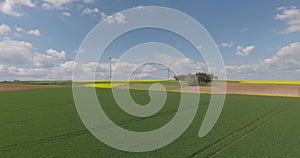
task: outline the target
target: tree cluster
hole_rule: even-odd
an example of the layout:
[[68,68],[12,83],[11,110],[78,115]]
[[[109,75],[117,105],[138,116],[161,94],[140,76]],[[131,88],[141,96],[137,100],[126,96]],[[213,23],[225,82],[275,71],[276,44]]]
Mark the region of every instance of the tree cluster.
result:
[[176,80],[182,81],[186,81],[190,86],[203,85],[203,83],[208,84],[208,83],[213,81],[213,80],[218,78],[212,74],[198,72],[194,74],[180,75],[175,75],[173,78]]

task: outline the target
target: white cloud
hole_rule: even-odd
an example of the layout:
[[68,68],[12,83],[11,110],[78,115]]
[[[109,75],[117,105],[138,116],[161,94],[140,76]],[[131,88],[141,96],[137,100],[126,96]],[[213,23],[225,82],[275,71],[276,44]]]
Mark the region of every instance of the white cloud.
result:
[[143,6],[138,6],[136,7],[135,8],[135,9],[140,10],[144,10],[146,8]]
[[15,27],[16,31],[19,32],[25,32],[23,28],[19,27]]
[[52,67],[56,65],[58,63],[62,63],[68,60],[67,56],[66,58],[66,53],[63,51],[59,52],[59,51],[52,49],[48,49],[45,54],[35,54],[37,55],[33,58],[33,62],[36,67]]
[[[31,43],[23,41],[8,40],[0,41],[0,80],[12,80],[17,79],[24,80],[33,79],[37,80],[42,79],[71,79],[73,67],[76,63],[68,59],[65,51],[58,51],[53,49],[49,49],[44,53],[38,53]],[[89,62],[91,63],[78,64],[80,67],[79,71],[83,78],[88,79],[92,79],[93,75],[94,68],[97,67],[97,72],[96,77],[100,79],[108,79],[109,69],[109,63],[103,63]],[[138,65],[133,63],[125,62],[119,62],[118,65],[120,65],[121,69],[115,71],[114,73],[117,77],[121,78],[127,75]],[[135,78],[144,78],[148,76],[155,69],[150,66],[146,66],[143,68],[138,70],[136,75],[132,76]],[[113,66],[114,68],[117,60],[113,58]]]
[[285,46],[278,50],[276,55],[271,58],[266,59],[265,58],[264,63],[269,65],[273,67],[273,68],[276,67],[282,69],[288,70],[289,69],[300,69],[300,42],[296,42]]
[[7,66],[3,65],[0,65],[0,73],[4,73],[7,72]]
[[116,13],[115,15],[115,19],[117,22],[118,23],[125,23],[126,22],[126,18],[123,14],[119,13]]
[[68,60],[67,56],[65,51],[58,51],[53,49],[49,49],[44,53],[40,53],[36,51],[36,50],[31,43],[23,41],[9,40],[5,40],[1,42],[0,43],[0,65],[7,64],[11,65],[15,65],[17,66],[26,64],[28,66],[33,65],[31,66],[42,67],[49,67],[57,65],[64,62]]
[[[64,79],[68,80],[72,79],[73,66],[78,65],[77,73],[79,73],[81,79],[93,79],[94,75],[94,71],[96,67],[96,79],[108,79],[109,73],[109,63],[98,63],[94,62],[86,63],[82,63],[80,64],[73,61],[67,61],[53,67],[46,67],[24,68],[20,68],[12,66],[8,67],[4,65],[0,65],[0,73],[5,74],[0,76],[0,80],[7,80],[8,77],[12,80],[17,79],[23,80],[28,79],[40,80],[43,79],[60,79],[60,80]],[[118,64],[120,69],[113,69],[114,79],[127,79],[128,74],[130,74],[132,69],[139,65],[125,62],[119,62]],[[133,74],[132,79],[142,79],[147,78],[151,75],[148,74],[156,70],[151,65],[147,65],[138,69],[137,69],[135,74]],[[113,67],[115,67],[114,62]]]
[[73,66],[71,61],[67,61],[69,60],[66,55],[66,52],[62,51],[58,51],[53,49],[49,49],[44,53],[38,53],[31,43],[23,41],[8,40],[0,41],[0,80],[10,80],[19,79],[23,80],[30,79],[71,79],[72,69]]
[[[177,55],[173,55],[165,53],[155,53],[154,56],[154,61],[157,61],[164,64],[168,66],[172,69],[178,71],[175,73],[179,74],[183,74],[199,72],[207,72],[208,69],[207,68],[206,64],[202,62],[196,62],[189,58],[183,57]],[[191,68],[191,67],[194,69],[193,71]]]
[[71,13],[67,12],[63,12],[62,14],[63,16],[67,16],[70,17],[71,15]]
[[33,29],[35,30],[31,30],[27,31],[27,34],[36,36],[40,36],[40,31],[37,29]]
[[84,0],[82,1],[86,4],[91,3],[95,3],[95,0]]
[[286,28],[280,31],[279,32],[279,33],[286,34],[295,32],[300,31],[300,10],[298,9],[294,6],[290,7],[280,7],[276,9],[281,12],[276,15],[275,19],[278,20],[285,22]]
[[42,4],[42,8],[47,9],[65,9],[65,6],[68,4],[72,3],[74,0],[44,0],[44,3]]
[[15,31],[16,29],[17,33],[15,33],[15,36],[21,36],[20,32],[21,33],[26,33],[30,35],[39,36],[40,36],[40,31],[38,29],[34,29],[26,31],[26,30],[20,27],[15,27]]
[[112,24],[116,21],[115,20],[113,16],[107,16],[107,18],[105,20],[107,23]]
[[[95,66],[97,68],[96,75],[96,79],[108,79],[109,71],[109,62],[101,63],[92,62],[80,64],[68,60],[64,51],[59,51],[52,49],[47,50],[44,54],[36,52],[34,47],[29,42],[19,41],[7,40],[0,42],[0,80],[17,79],[23,80],[28,79],[71,79],[73,67],[76,63],[79,68],[79,72],[83,79],[93,79]],[[233,79],[281,79],[300,80],[300,42],[295,42],[282,47],[278,50],[274,56],[265,59],[253,64],[230,65],[226,67],[228,78]],[[152,65],[146,65],[138,68],[139,65],[135,62],[123,61],[113,58],[113,72],[116,79],[128,79],[124,77],[131,73],[133,69],[137,68],[132,78],[137,79],[143,79],[156,78],[155,73],[160,72],[161,77],[165,79],[166,75],[163,70]],[[194,60],[188,58],[175,56],[170,54],[155,53],[152,58],[172,67],[177,67],[177,73],[182,74],[191,73],[195,72],[189,69],[189,65],[192,65],[195,71],[207,72],[207,67],[205,63],[193,61]],[[29,67],[27,68],[21,65],[25,63],[33,63],[35,67]]]
[[21,35],[21,33],[26,33],[30,35],[39,36],[40,36],[40,31],[38,29],[34,29],[26,31],[26,30],[20,27],[15,27],[16,33],[14,33],[14,35],[20,37]]
[[107,16],[105,13],[101,12],[101,16],[102,20],[106,21],[108,24],[119,23],[126,23],[126,17],[121,13],[119,13],[119,12],[113,15],[111,15]]
[[246,56],[253,52],[253,51],[255,48],[255,46],[253,45],[249,45],[251,46],[248,46],[244,48],[241,46],[237,46],[236,56],[237,55],[242,56]]
[[[73,61],[68,61],[63,51],[59,52],[50,48],[45,54],[35,53],[33,59],[34,64],[35,62],[35,67],[26,68],[22,67],[11,66],[7,66],[0,63],[0,80],[4,80],[11,79],[11,80],[18,79],[20,80],[31,79],[39,80],[44,79],[72,79],[73,67],[76,64],[78,68],[77,71],[81,79],[93,79],[94,75],[94,71],[96,67],[95,79],[108,79],[109,75],[109,62],[98,63],[96,62],[82,63],[80,64]],[[128,79],[129,76],[131,80],[132,79],[157,79],[161,78],[165,79],[167,74],[165,70],[163,70],[161,66],[149,65],[144,65],[142,66],[137,63],[126,61],[120,61],[113,57],[112,61],[113,79]],[[198,72],[199,71],[205,69],[205,64],[197,62],[192,61],[191,59],[185,58],[181,59],[173,56],[158,54],[158,52],[155,58],[162,60],[167,59],[165,64],[176,64],[180,69],[179,73],[187,73],[186,69],[188,68],[189,64],[192,64]]]
[[95,13],[99,14],[100,12],[101,11],[97,8],[92,8],[94,9],[90,8],[87,8],[83,10],[82,13],[84,15],[86,15],[97,14]]
[[5,40],[1,42],[0,43],[0,63],[15,64],[17,64],[18,65],[27,63],[31,61],[35,54],[35,50],[31,43],[23,41]]
[[221,43],[221,45],[219,46],[229,48],[233,46],[234,42],[233,44],[233,41],[231,41],[227,43]]
[[[127,62],[121,61],[116,60],[118,59],[113,59],[112,73],[114,79],[128,79],[129,77],[133,78],[138,79],[143,76],[148,76],[150,72],[149,72],[142,70],[144,67],[138,67],[138,65],[134,63]],[[108,68],[108,63],[107,65],[101,64],[99,66],[98,64],[98,69],[102,70],[103,71],[101,72],[105,72],[104,70]],[[130,76],[130,75],[135,68],[138,68],[132,75],[134,76]],[[108,72],[110,71],[105,71]]]
[[72,72],[66,68],[68,64],[68,59],[64,51],[59,51],[52,49],[47,50],[45,53],[38,53],[31,43],[23,41],[8,40],[0,41],[0,80],[28,79],[70,79]]
[[229,76],[229,78],[238,79],[283,79],[296,80],[300,80],[300,42],[295,42],[282,47],[282,48],[278,50],[276,54],[270,58],[267,58],[259,62],[254,64],[250,64],[236,65],[226,66],[227,72]]
[[0,24],[0,35],[5,35],[11,31],[10,27],[8,25],[4,24]]
[[0,12],[1,12],[8,15],[16,17],[19,17],[23,15],[24,14],[20,12],[15,9],[21,7],[19,6],[35,7],[35,5],[30,1],[32,0],[5,0],[0,3]]
[[200,45],[196,47],[198,48],[196,49],[200,50],[204,48],[202,45]]

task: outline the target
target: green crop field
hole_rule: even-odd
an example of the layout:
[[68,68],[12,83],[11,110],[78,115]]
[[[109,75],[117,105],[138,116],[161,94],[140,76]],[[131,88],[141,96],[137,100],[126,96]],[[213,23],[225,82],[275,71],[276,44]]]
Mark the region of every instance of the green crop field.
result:
[[[223,111],[217,123],[213,129],[205,138],[198,138],[198,132],[209,102],[210,96],[202,93],[197,114],[193,122],[184,134],[175,141],[164,148],[144,153],[133,153],[116,150],[100,142],[88,132],[79,117],[74,104],[71,87],[65,88],[60,88],[40,89],[0,92],[0,157],[90,157],[145,157],[247,157],[300,157],[300,126],[299,122],[300,118],[300,98],[273,97],[261,96],[237,95],[227,95]],[[110,89],[97,89],[97,93],[105,111],[115,123],[124,128],[136,131],[149,131],[160,127],[167,123],[176,113],[180,97],[180,93],[168,93],[168,97],[165,105],[161,111],[153,116],[148,118],[137,118],[127,114],[120,109],[114,101],[112,94]],[[130,90],[132,96],[137,103],[145,104],[150,101],[147,90]],[[139,87],[136,83],[134,86]]]

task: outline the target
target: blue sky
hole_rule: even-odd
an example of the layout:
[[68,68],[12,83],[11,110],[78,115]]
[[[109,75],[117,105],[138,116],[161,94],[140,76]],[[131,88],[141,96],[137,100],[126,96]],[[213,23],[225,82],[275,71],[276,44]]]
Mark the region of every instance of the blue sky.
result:
[[[206,28],[216,43],[223,57],[229,79],[261,79],[300,80],[300,1],[284,1],[280,0],[252,1],[229,0],[225,1],[209,0],[195,0],[183,1],[165,0],[161,1],[145,0],[132,0],[128,1],[116,0],[107,1],[89,0],[1,0],[0,9],[0,80],[8,80],[19,79],[23,80],[40,79],[70,79],[72,66],[78,49],[85,36],[100,22],[107,20],[125,9],[149,6],[162,6],[178,10],[194,18]],[[188,62],[198,65],[197,71],[205,71],[203,60],[196,55],[197,50],[182,38],[171,32],[155,29],[141,29],[124,34],[107,49],[105,58],[97,68],[101,71],[97,77],[107,79],[107,71],[104,67],[108,65],[107,55],[113,56],[115,63],[122,53],[137,44],[145,42],[160,42],[170,44],[185,54]],[[156,78],[150,74],[158,69],[153,65],[147,67],[138,74],[142,78]],[[91,71],[87,67],[96,63],[86,63],[82,71]],[[181,59],[174,58],[170,63],[180,63]],[[131,69],[137,65],[127,63]],[[126,16],[121,18],[126,22]]]

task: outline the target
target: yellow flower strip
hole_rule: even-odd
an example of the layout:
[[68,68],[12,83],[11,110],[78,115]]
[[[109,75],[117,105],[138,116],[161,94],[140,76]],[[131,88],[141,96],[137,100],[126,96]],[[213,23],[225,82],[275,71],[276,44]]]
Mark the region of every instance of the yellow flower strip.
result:
[[247,84],[274,84],[289,85],[300,85],[300,81],[281,81],[277,80],[279,81],[273,80],[227,80],[230,82],[237,82]]
[[88,87],[103,88],[113,88],[125,85],[123,84],[87,84],[83,86]]

